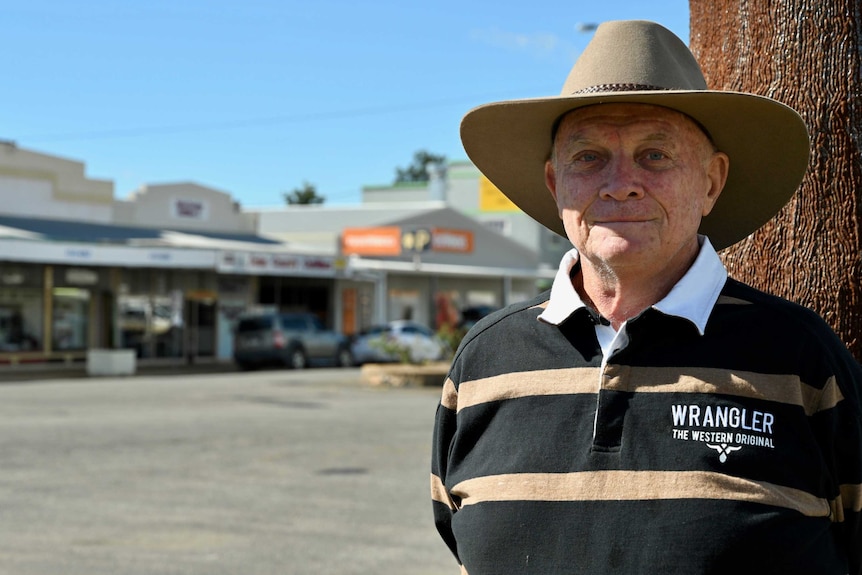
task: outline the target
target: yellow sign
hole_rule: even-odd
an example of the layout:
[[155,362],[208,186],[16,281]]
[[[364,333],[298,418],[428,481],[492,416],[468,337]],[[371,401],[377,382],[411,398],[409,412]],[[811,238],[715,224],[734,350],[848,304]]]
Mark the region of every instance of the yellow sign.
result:
[[426,251],[430,248],[432,239],[431,231],[427,229],[418,229],[416,230],[404,232],[401,240],[403,249],[410,252],[421,252]]
[[483,212],[512,212],[519,211],[519,208],[512,202],[492,183],[484,175],[480,174],[479,181],[479,209]]

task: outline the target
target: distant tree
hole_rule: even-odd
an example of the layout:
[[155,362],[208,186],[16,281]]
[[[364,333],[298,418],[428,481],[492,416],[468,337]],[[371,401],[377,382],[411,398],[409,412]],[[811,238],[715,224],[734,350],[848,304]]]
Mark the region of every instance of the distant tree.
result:
[[406,168],[397,168],[395,183],[416,182],[426,182],[430,179],[427,170],[428,164],[444,164],[446,160],[445,156],[432,154],[424,150],[418,150],[414,155],[412,164]]
[[303,205],[320,204],[324,203],[325,197],[318,195],[315,185],[304,181],[302,186],[293,190],[289,193],[284,193],[283,195],[285,202],[289,205]]

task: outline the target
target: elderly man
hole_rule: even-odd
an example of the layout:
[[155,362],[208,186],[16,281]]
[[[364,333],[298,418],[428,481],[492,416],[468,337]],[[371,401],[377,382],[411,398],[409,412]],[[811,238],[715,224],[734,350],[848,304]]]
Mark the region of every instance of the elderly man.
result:
[[775,214],[796,190],[807,165],[808,137],[803,121],[793,110],[773,100],[749,94],[707,90],[701,71],[686,46],[665,28],[647,21],[603,23],[568,77],[561,96],[489,104],[470,111],[462,123],[462,141],[472,160],[512,201],[545,226],[568,237],[575,248],[564,257],[550,292],[490,315],[475,326],[461,344],[446,381],[435,425],[431,484],[436,526],[466,574],[538,573],[544,575],[584,573],[715,574],[862,574],[862,369],[826,324],[810,311],[730,279],[715,251],[743,239]]

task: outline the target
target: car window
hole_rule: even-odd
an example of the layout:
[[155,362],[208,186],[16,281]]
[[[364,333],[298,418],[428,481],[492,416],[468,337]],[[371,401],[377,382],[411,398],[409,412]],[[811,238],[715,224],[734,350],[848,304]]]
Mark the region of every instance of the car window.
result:
[[306,329],[307,323],[305,317],[293,315],[283,315],[281,318],[281,324],[283,329],[289,331],[302,331]]
[[257,316],[253,317],[243,318],[238,322],[237,329],[238,332],[245,332],[266,330],[272,328],[273,320],[273,316]]
[[417,334],[430,337],[433,336],[433,332],[429,329],[424,326],[420,325],[405,325],[402,329],[402,333],[413,334]]
[[387,326],[373,326],[361,331],[359,335],[364,336],[376,336],[384,333],[390,330]]

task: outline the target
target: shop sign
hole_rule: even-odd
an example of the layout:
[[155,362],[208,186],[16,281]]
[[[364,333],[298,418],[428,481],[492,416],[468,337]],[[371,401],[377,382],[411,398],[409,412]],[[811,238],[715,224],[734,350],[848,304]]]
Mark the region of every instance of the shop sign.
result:
[[208,214],[209,211],[207,202],[201,200],[174,198],[171,205],[173,218],[177,219],[190,220],[205,221],[209,219]]
[[92,270],[77,268],[72,268],[67,270],[66,269],[65,277],[66,283],[72,285],[94,285],[98,283],[99,278],[98,273]]
[[361,228],[345,228],[342,233],[342,255],[379,256],[397,256],[403,253],[420,253],[428,251],[471,254],[474,248],[474,236],[472,231],[446,228],[419,228],[403,230],[399,227],[389,227]]
[[216,251],[206,250],[172,249],[168,248],[152,249],[123,246],[87,246],[71,245],[58,242],[38,242],[0,239],[0,261],[24,261],[34,263],[52,263],[78,265],[85,263],[89,265],[115,265],[119,266],[154,265],[158,267],[212,269],[215,263]]
[[472,232],[468,230],[433,228],[431,236],[431,250],[438,252],[463,253],[472,253],[474,248],[474,237]]
[[149,259],[154,262],[159,262],[163,263],[170,262],[172,258],[171,252],[161,251],[150,251],[149,254]]
[[388,227],[354,228],[346,228],[342,231],[341,244],[342,254],[347,255],[374,256],[396,256],[401,254],[402,240],[400,227],[392,226]]
[[254,271],[265,271],[270,268],[271,264],[271,257],[267,254],[250,254],[248,258],[249,268]]
[[333,260],[328,258],[315,258],[305,257],[303,264],[303,269],[307,271],[324,271],[328,272],[333,270],[335,266]]
[[333,275],[335,270],[335,262],[333,258],[290,254],[278,254],[224,251],[220,253],[217,266],[218,271],[225,273],[238,273],[268,275]]
[[207,302],[217,300],[218,295],[215,291],[202,289],[193,289],[185,292],[185,298],[188,300],[202,302]]
[[0,283],[7,285],[20,285],[24,283],[25,278],[23,273],[15,271],[17,272],[11,272],[3,273],[0,277]]
[[484,175],[480,175],[478,183],[479,193],[479,208],[481,212],[517,212],[521,210],[506,196]]
[[272,255],[272,264],[274,269],[285,270],[295,270],[299,268],[301,264],[300,258],[296,256]]
[[93,251],[85,248],[69,248],[65,250],[65,254],[69,259],[90,260],[93,258]]
[[431,248],[432,242],[432,232],[428,229],[422,228],[415,230],[407,231],[402,234],[402,246],[405,251],[418,253],[427,251]]

